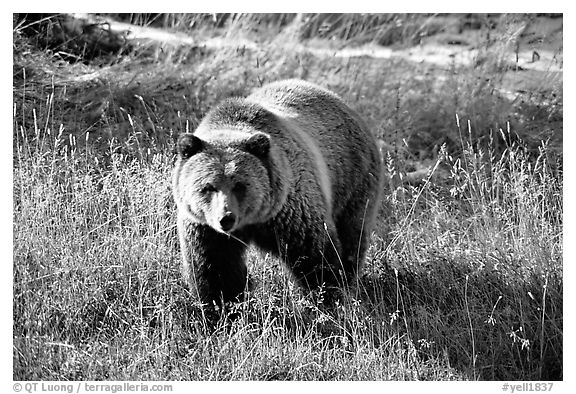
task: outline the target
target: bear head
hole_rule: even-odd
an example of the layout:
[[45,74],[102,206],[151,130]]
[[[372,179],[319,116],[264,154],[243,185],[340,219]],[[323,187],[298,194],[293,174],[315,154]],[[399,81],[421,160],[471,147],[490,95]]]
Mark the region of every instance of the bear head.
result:
[[182,134],[177,141],[177,161],[174,173],[173,186],[175,199],[180,212],[194,222],[208,225],[216,231],[229,234],[247,225],[263,221],[262,216],[270,210],[272,188],[268,167],[270,151],[270,138],[267,134],[259,132],[249,133],[232,130],[225,130],[218,132],[212,132],[208,135]]

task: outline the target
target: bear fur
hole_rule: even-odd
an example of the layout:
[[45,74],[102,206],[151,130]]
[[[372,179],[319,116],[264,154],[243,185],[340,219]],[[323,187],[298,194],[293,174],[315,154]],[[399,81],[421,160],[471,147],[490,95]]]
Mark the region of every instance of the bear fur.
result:
[[380,201],[382,177],[382,161],[376,140],[360,117],[335,94],[311,83],[297,80],[287,80],[268,84],[258,89],[246,98],[232,98],[224,101],[208,113],[193,134],[182,134],[177,141],[177,158],[173,172],[173,192],[178,211],[178,230],[181,246],[183,275],[191,288],[196,290],[201,301],[210,304],[241,300],[247,284],[247,269],[244,258],[247,245],[251,243],[281,258],[286,264],[297,282],[306,289],[328,288],[342,288],[353,284],[360,270]]

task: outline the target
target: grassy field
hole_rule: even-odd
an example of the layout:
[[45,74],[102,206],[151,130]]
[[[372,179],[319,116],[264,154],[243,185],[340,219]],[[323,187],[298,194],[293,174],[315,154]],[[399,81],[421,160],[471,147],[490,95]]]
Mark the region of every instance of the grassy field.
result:
[[[443,67],[396,58],[391,59],[318,57],[307,51],[290,49],[291,43],[314,39],[317,46],[331,38],[312,34],[327,22],[316,15],[296,36],[285,34],[293,24],[277,18],[254,23],[254,18],[218,19],[212,29],[202,25],[204,35],[265,37],[256,27],[266,26],[272,31],[255,51],[233,46],[219,49],[147,49],[72,63],[58,51],[39,44],[38,36],[25,35],[22,24],[14,27],[13,128],[13,379],[18,380],[555,380],[563,379],[563,262],[562,81],[546,72],[527,75],[537,89],[510,99],[501,93],[515,71],[501,62],[504,43],[515,38],[505,29],[507,19],[497,19],[481,63]],[[386,162],[390,178],[362,278],[341,304],[329,312],[303,295],[283,269],[282,262],[250,249],[249,266],[256,285],[246,302],[234,306],[239,317],[234,322],[224,317],[215,328],[206,326],[199,306],[180,278],[180,258],[170,186],[174,139],[179,133],[193,130],[207,110],[224,97],[243,95],[265,82],[292,77],[307,79],[334,90],[359,111],[386,146]],[[334,37],[346,44],[377,35],[382,44],[412,45],[425,22],[409,19],[417,27],[396,32],[385,26],[402,18],[398,15],[357,24],[345,20],[333,25]],[[183,29],[177,15],[163,20],[172,29]],[[148,15],[131,21],[152,23]]]

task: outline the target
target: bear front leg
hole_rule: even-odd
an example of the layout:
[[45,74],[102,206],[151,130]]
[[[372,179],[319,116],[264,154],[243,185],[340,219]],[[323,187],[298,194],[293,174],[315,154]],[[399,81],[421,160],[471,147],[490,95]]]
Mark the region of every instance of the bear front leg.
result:
[[296,226],[292,227],[286,226],[282,228],[278,227],[272,233],[285,235],[278,237],[277,243],[279,247],[277,252],[286,263],[300,286],[315,294],[321,287],[325,294],[325,301],[330,301],[338,291],[347,287],[345,272],[341,259],[341,244],[333,225],[324,223],[321,219],[310,221],[314,224],[302,230]]
[[300,248],[293,249],[288,254],[290,267],[299,282],[305,287],[312,290],[322,286],[329,288],[343,288],[347,286],[344,268],[341,259],[341,246],[340,241],[335,231],[331,228],[326,227],[315,232],[310,231],[304,239]]
[[178,218],[178,229],[182,254],[182,267],[183,275],[192,291],[196,291],[201,302],[211,305],[215,304],[221,306],[224,302],[242,300],[247,281],[247,268],[243,258],[246,247],[242,242],[227,235],[217,232],[208,226],[191,222],[183,218]]

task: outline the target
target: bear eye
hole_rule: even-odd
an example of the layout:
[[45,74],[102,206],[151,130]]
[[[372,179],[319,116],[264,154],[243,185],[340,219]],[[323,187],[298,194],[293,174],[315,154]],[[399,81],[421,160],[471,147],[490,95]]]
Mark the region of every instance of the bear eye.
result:
[[205,194],[217,191],[216,190],[216,188],[211,184],[207,184],[201,189],[201,193],[204,194]]
[[246,191],[246,185],[242,183],[238,182],[233,186],[233,192],[237,193],[241,193]]

